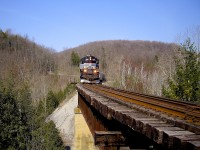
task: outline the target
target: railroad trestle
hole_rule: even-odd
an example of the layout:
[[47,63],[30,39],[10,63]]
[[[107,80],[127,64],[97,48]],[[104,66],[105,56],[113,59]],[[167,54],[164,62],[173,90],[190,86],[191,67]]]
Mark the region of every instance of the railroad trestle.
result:
[[[77,84],[78,98],[78,104],[89,127],[93,136],[94,136],[95,144],[99,146],[101,149],[108,150],[117,150],[125,146],[130,148],[143,149],[200,149],[200,136],[198,131],[199,129],[197,125],[191,126],[183,125],[183,128],[180,127],[182,124],[177,125],[176,121],[170,121],[170,119],[166,119],[166,115],[159,112],[155,114],[160,114],[160,118],[153,114],[151,109],[145,109],[140,106],[133,106],[136,104],[131,104],[131,106],[129,102],[123,102],[116,98],[109,98],[109,96],[104,95],[94,91],[87,88],[89,86],[93,89],[97,87],[92,87],[92,85],[87,85]],[[186,130],[187,126],[191,130]],[[196,129],[196,133],[191,132]],[[176,118],[173,119],[176,120]]]

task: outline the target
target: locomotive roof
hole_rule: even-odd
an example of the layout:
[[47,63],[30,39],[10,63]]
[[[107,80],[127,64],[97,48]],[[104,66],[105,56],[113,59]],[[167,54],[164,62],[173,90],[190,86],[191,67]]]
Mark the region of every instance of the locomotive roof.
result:
[[89,58],[98,60],[98,58],[95,58],[97,57],[90,55],[88,55],[84,57],[80,60],[90,59]]

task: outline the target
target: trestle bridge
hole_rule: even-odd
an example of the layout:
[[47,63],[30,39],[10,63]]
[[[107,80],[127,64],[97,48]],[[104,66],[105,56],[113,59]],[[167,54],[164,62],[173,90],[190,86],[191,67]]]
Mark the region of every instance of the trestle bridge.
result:
[[78,98],[78,104],[89,127],[94,138],[95,144],[99,146],[103,150],[137,149],[166,149],[200,150],[200,105],[190,103],[182,102],[164,98],[136,93],[113,88],[107,86],[90,84],[77,84]]

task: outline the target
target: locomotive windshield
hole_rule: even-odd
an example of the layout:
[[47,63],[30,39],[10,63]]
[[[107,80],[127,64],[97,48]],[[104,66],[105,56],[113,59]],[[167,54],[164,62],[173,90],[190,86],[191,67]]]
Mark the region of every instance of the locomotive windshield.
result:
[[81,59],[81,64],[88,63],[92,63],[99,64],[99,61],[96,57],[92,56],[87,56]]

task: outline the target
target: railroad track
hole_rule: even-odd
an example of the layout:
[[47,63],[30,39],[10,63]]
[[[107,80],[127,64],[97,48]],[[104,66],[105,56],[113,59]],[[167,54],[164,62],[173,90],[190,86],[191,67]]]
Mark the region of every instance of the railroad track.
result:
[[161,113],[167,115],[171,117],[175,117],[185,121],[187,123],[199,126],[200,124],[200,105],[190,103],[186,102],[178,101],[165,98],[142,94],[137,93],[118,89],[112,88],[107,86],[99,85],[83,84],[82,86],[87,89],[110,99],[116,99],[127,105],[132,106],[131,104],[138,105],[136,106],[141,106],[144,108],[153,110],[153,111]]

